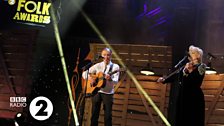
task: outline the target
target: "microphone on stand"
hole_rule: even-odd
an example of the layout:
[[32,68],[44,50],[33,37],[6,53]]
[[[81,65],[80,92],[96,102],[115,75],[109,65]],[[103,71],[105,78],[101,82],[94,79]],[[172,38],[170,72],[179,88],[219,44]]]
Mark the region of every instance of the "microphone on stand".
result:
[[99,55],[98,59],[104,59],[104,57],[100,55]]
[[185,63],[188,58],[189,57],[190,57],[189,53],[187,51],[186,54],[174,67],[175,69],[178,68],[184,64],[184,61]]
[[80,68],[85,71],[86,70],[88,69],[100,59],[105,58],[99,54],[98,54],[96,55],[95,55],[91,62],[84,66],[85,67]]
[[209,59],[213,59],[212,58],[216,59],[216,56],[212,55],[214,54],[208,53]]
[[99,54],[98,54],[94,56],[93,62],[95,62],[99,60],[99,59],[103,59],[104,57]]

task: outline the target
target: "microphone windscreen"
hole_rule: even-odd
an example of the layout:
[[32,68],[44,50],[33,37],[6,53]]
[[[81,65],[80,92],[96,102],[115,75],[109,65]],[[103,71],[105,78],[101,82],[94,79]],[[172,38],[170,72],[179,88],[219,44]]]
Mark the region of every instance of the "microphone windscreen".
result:
[[99,59],[103,59],[104,57],[100,55],[99,54]]
[[185,51],[185,55],[188,57],[190,57],[190,55],[188,51]]

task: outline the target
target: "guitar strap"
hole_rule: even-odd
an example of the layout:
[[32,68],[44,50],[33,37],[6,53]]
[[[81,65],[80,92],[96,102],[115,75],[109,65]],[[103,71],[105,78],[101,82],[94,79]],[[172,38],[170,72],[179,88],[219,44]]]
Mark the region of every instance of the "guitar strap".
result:
[[114,63],[110,64],[110,68],[108,72],[109,73],[111,73],[112,72],[113,64]]
[[[113,64],[114,63],[110,64],[110,67],[108,73],[112,72]],[[107,68],[106,66],[103,73],[105,73],[105,72]]]

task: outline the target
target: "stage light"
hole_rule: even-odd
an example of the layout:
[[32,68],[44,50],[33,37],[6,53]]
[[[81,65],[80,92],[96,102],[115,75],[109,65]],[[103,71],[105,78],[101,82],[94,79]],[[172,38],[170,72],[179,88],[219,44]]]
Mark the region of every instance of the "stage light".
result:
[[14,122],[15,126],[23,126],[25,118],[23,114],[20,112],[18,112],[14,117]]
[[17,113],[16,116],[16,118],[20,118],[22,115],[22,113]]
[[143,69],[139,72],[142,74],[149,75],[154,75],[154,72],[152,70],[148,69]]
[[151,67],[150,68],[150,64],[148,63],[146,68],[143,68],[140,72],[140,73],[148,76],[149,75],[154,75],[155,74]]
[[217,74],[217,72],[214,68],[208,67],[206,67],[206,71],[205,74]]
[[217,72],[212,66],[212,60],[217,58],[212,54],[210,53],[207,54],[208,56],[207,55],[208,61],[206,69],[205,74],[217,74]]
[[20,126],[16,121],[14,122],[15,126]]

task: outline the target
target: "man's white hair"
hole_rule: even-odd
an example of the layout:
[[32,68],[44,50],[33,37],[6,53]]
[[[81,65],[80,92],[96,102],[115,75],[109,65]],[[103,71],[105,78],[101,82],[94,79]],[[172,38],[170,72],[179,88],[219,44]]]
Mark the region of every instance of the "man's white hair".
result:
[[111,53],[109,54],[112,54],[112,50],[111,49],[106,47],[107,48],[105,48],[101,51],[107,51]]

